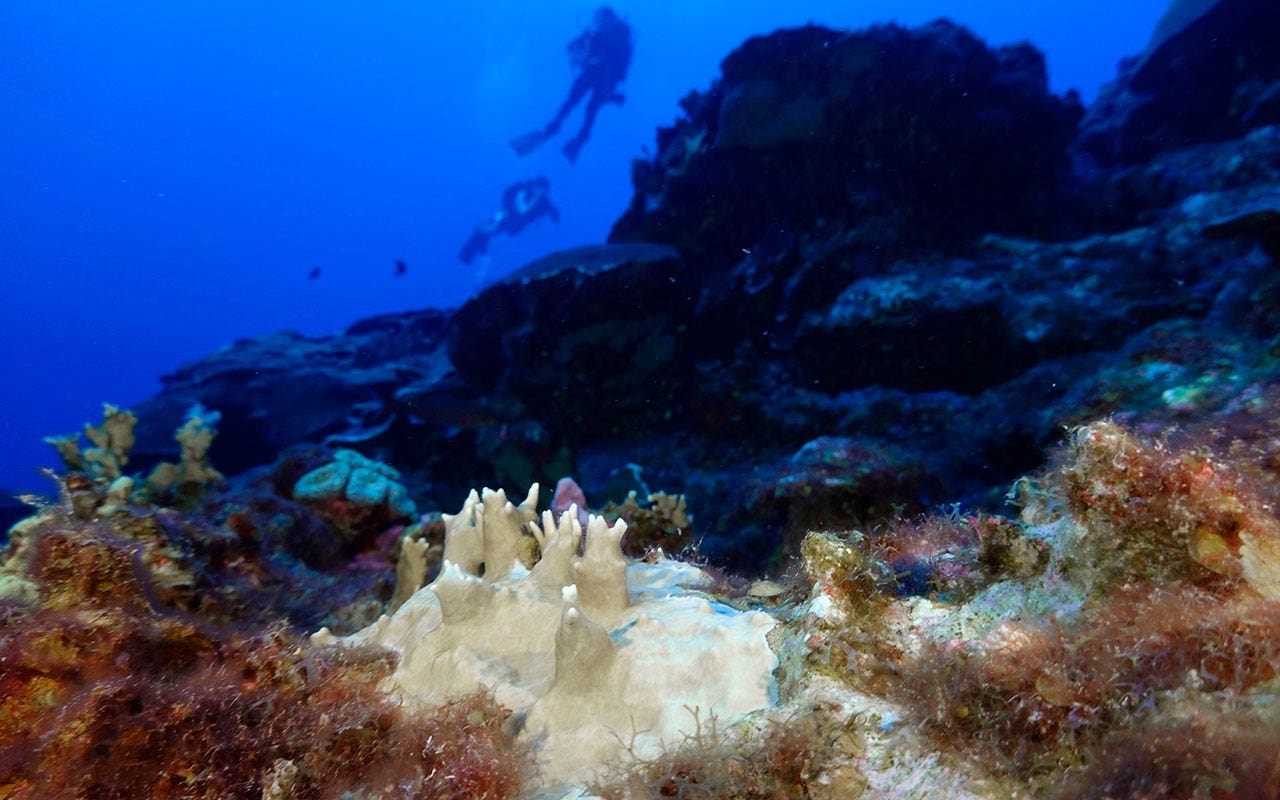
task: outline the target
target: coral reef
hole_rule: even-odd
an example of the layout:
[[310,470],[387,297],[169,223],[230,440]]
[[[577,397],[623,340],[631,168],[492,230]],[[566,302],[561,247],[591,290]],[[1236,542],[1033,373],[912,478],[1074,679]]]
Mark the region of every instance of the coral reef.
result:
[[[393,613],[342,639],[323,628],[308,641],[277,617],[247,614],[248,586],[209,559],[219,532],[199,519],[131,504],[85,516],[72,495],[108,490],[90,481],[15,528],[0,593],[0,787],[12,798],[187,797],[508,797],[590,792],[599,797],[845,798],[902,796],[902,787],[960,798],[1187,796],[1228,789],[1234,797],[1265,797],[1276,789],[1280,618],[1275,417],[1261,405],[1239,414],[1230,430],[1208,426],[1152,439],[1109,419],[1076,429],[1048,470],[1017,485],[1021,521],[954,509],[859,529],[812,531],[803,542],[799,593],[780,583],[746,589],[660,555],[629,563],[619,546],[627,525],[590,515],[584,530],[575,505],[537,517],[537,486],[517,505],[499,491],[472,492],[461,511],[395,534],[400,548]],[[265,503],[266,486],[286,493],[322,456],[293,459],[209,507]],[[295,571],[281,585],[308,592],[308,572]],[[425,587],[434,558],[445,566]],[[560,499],[586,497],[566,484]],[[367,566],[389,576],[390,560]]]
[[1138,577],[1154,582],[1216,580],[1219,576],[1240,579],[1261,596],[1280,602],[1280,522],[1275,515],[1275,496],[1268,497],[1244,478],[1229,462],[1211,452],[1142,441],[1113,422],[1100,422],[1081,428],[1074,434],[1069,462],[1055,474],[1073,514],[1087,530],[1078,557],[1078,569],[1098,573],[1099,579],[1113,583]]
[[[1146,161],[1088,165],[1073,140],[1076,103],[1046,91],[1039,57],[1026,47],[988,48],[958,26],[942,23],[909,29],[889,25],[854,34],[807,27],[756,38],[727,58],[717,82],[692,97],[636,178],[636,203],[610,244],[556,253],[486,288],[456,310],[415,312],[369,319],[325,340],[280,334],[243,341],[173,373],[157,397],[140,406],[132,466],[158,460],[184,411],[196,400],[224,414],[209,456],[232,478],[298,444],[348,446],[398,469],[401,483],[423,509],[450,507],[474,485],[520,487],[573,475],[599,508],[625,503],[628,487],[613,488],[612,476],[628,462],[699,510],[697,551],[717,565],[753,573],[782,566],[812,526],[871,529],[903,507],[910,516],[949,502],[1000,512],[1009,483],[1038,466],[1063,429],[1111,415],[1150,430],[1231,414],[1278,381],[1275,332],[1280,324],[1280,284],[1263,245],[1280,175],[1280,128],[1255,120],[1228,137],[1174,137]],[[1238,34],[1211,12],[1160,45],[1176,68],[1178,49]],[[1263,84],[1280,79],[1262,59],[1246,58],[1243,69]],[[893,165],[924,152],[924,165],[900,186]],[[984,166],[994,159],[1007,183],[991,182]],[[859,474],[835,474],[852,459]],[[663,244],[621,241],[630,237],[658,238]],[[1113,120],[1103,103],[1088,113]],[[1011,124],[1013,138],[989,134]],[[900,136],[905,114],[914,136]]]
[[185,421],[175,434],[175,439],[181,447],[179,463],[162,462],[155,467],[146,480],[147,486],[154,492],[162,494],[195,486],[203,486],[222,479],[222,475],[210,463],[208,453],[217,434],[216,427],[220,419],[220,413],[206,409],[197,403],[189,410]]
[[80,511],[85,514],[92,510],[110,510],[135,500],[170,505],[197,500],[202,490],[224,477],[209,463],[208,452],[217,434],[216,428],[220,415],[196,403],[188,411],[184,424],[173,434],[180,447],[180,460],[177,464],[166,462],[158,463],[145,481],[140,483],[124,471],[135,442],[135,428],[139,419],[134,412],[104,402],[104,420],[99,426],[84,424],[85,436],[96,446],[81,450],[78,435],[49,437],[44,440],[57,450],[68,472],[83,489],[92,487],[101,491],[79,493],[77,499],[83,501]]
[[[809,516],[835,526],[871,525],[897,502],[917,512],[951,499],[998,508],[1009,481],[1036,467],[1063,427],[1114,413],[1157,427],[1227,410],[1277,378],[1271,349],[1276,308],[1265,257],[1248,240],[1207,238],[1203,235],[1245,203],[1260,202],[1279,178],[1275,129],[1262,128],[1239,141],[1172,152],[1139,170],[1108,172],[1090,181],[1076,222],[1065,208],[1062,223],[1086,228],[1056,241],[988,235],[971,242],[961,255],[860,251],[859,236],[830,217],[743,253],[739,262],[719,269],[686,253],[679,283],[693,282],[696,302],[656,396],[652,377],[639,375],[624,388],[595,394],[603,379],[629,378],[613,366],[594,372],[589,358],[553,376],[535,356],[516,354],[496,330],[455,344],[455,357],[476,365],[490,363],[495,345],[519,357],[491,391],[537,402],[572,385],[572,409],[594,400],[592,420],[625,431],[614,437],[545,416],[547,436],[568,446],[578,463],[573,472],[594,497],[621,461],[639,462],[660,484],[679,490],[716,517],[699,519],[704,552],[722,564],[757,570],[765,551],[795,551]],[[838,490],[823,485],[822,450],[837,451],[841,442],[864,451],[865,481],[846,476],[843,498],[823,506]],[[466,319],[500,320],[515,291],[538,294],[537,284],[511,286],[504,298],[478,296],[465,307]],[[545,322],[545,336],[577,334],[576,317],[532,316],[523,328]],[[794,510],[781,481],[801,471]],[[814,454],[804,471],[790,466],[807,447]],[[580,298],[609,284],[602,280],[578,290]],[[632,400],[647,402],[644,414],[633,413]]]
[[[290,453],[243,485],[231,488],[207,461],[217,415],[196,407],[176,436],[183,450],[180,463],[159,465],[153,472],[165,475],[158,484],[122,474],[111,480],[74,467],[57,480],[61,499],[55,504],[33,499],[38,512],[14,525],[7,536],[8,548],[0,574],[0,596],[29,597],[31,585],[21,577],[31,564],[31,544],[50,531],[68,526],[67,516],[130,545],[149,575],[156,597],[171,608],[193,612],[210,621],[265,623],[283,619],[308,628],[325,624],[346,631],[363,626],[377,616],[391,591],[395,546],[403,527],[392,525],[383,503],[370,511],[341,499],[337,508],[354,507],[360,512],[328,518],[290,499],[292,484],[322,457]],[[133,425],[134,414],[109,407],[108,419]],[[128,448],[121,445],[112,453],[119,466],[129,459]],[[112,440],[118,444],[128,439],[120,433]],[[87,462],[73,457],[69,465]]]
[[1135,163],[1163,150],[1185,146],[1188,142],[1217,141],[1242,135],[1253,128],[1280,123],[1280,59],[1272,45],[1280,29],[1273,7],[1263,0],[1216,0],[1212,2],[1174,3],[1146,52],[1122,65],[1118,79],[1105,88],[1083,122],[1078,144],[1082,150],[1105,162]]
[[295,484],[293,492],[295,499],[305,502],[345,499],[354,505],[373,508],[385,505],[389,512],[404,517],[412,517],[417,510],[404,487],[398,482],[400,475],[394,468],[367,458],[354,450],[340,449],[335,452],[332,461],[305,474]]
[[[690,548],[694,540],[693,521],[687,507],[687,497],[660,492],[650,492],[639,476],[632,476],[643,489],[646,496],[641,500],[636,489],[630,489],[621,502],[610,501],[599,509],[599,515],[609,522],[624,520],[627,526],[628,536],[621,542],[624,555],[637,558],[660,551],[666,554],[680,555]],[[553,519],[558,523],[560,516],[573,507],[583,528],[587,527],[592,509],[588,506],[585,493],[573,478],[565,477],[558,481],[550,503]]]
[[103,403],[103,422],[96,426],[86,423],[83,430],[84,436],[95,446],[82,449],[79,442],[79,434],[50,437],[44,440],[56,449],[69,470],[83,471],[96,479],[113,481],[121,477],[135,440],[134,428],[139,420],[134,413],[109,403]]
[[[541,527],[534,525],[537,485],[518,507],[500,491],[472,492],[459,515],[446,516],[445,567],[435,580],[371,626],[340,641],[325,629],[313,636],[315,642],[387,646],[401,658],[386,687],[413,704],[435,704],[487,687],[523,720],[516,740],[535,749],[542,779],[551,786],[584,781],[624,755],[647,759],[697,732],[698,713],[732,718],[769,706],[777,696],[771,673],[778,662],[765,637],[776,622],[760,612],[738,612],[697,590],[711,583],[705,574],[690,565],[665,559],[627,563],[619,546],[627,525],[592,516],[584,532],[573,506],[556,521],[551,511],[544,513]],[[519,563],[522,541],[536,541],[541,556],[530,570]]]
[[[1280,562],[1280,532],[1274,511],[1223,455],[1202,444],[1177,447],[1139,437],[1108,420],[1080,429],[1027,504],[1020,536],[1004,522],[998,554],[1025,538],[1024,552],[1042,554],[998,569],[966,596],[894,599],[875,547],[815,533],[805,544],[807,570],[817,581],[808,630],[820,671],[893,703],[892,710],[919,724],[937,746],[972,757],[971,769],[1002,792],[1017,784],[1038,797],[1189,797],[1217,787],[1234,787],[1238,797],[1263,797],[1279,788],[1273,770],[1278,749],[1276,680],[1280,640],[1280,609],[1272,577]],[[1186,725],[1207,735],[1193,746],[1176,744]]]
[[761,232],[851,218],[866,242],[889,246],[955,241],[976,223],[990,230],[1029,232],[1045,224],[1042,211],[1066,166],[1066,149],[1083,109],[1076,98],[1050,95],[1042,55],[1027,44],[991,49],[962,27],[942,19],[915,29],[886,24],[851,33],[811,25],[751,38],[721,62],[722,77],[706,91],[692,93],[680,103],[686,116],[659,132],[656,157],[633,164],[634,196],[630,210],[614,225],[613,241],[661,241],[700,261],[721,262],[739,251],[716,250],[718,241],[733,240],[749,250],[767,246]]
[[817,800],[855,800],[865,790],[865,783],[855,771],[821,774],[821,768],[831,756],[833,732],[821,731],[823,722],[811,716],[768,721],[759,725],[741,726],[732,737],[719,729],[713,716],[705,725],[701,723],[678,745],[650,759],[636,758],[608,780],[591,787],[592,794],[604,800],[627,800],[651,797],[676,798],[683,800],[784,800],[788,798],[813,798]]
[[601,510],[601,516],[608,520],[621,519],[627,523],[628,536],[622,542],[624,553],[632,558],[659,551],[679,556],[686,551],[696,539],[692,516],[688,513],[687,498],[683,495],[675,495],[662,492],[649,493],[642,501],[632,489],[621,503],[608,502]]
[[[554,254],[486,288],[457,309],[378,316],[325,339],[279,334],[242,341],[176,371],[137,413],[106,405],[102,423],[51,441],[67,463],[58,498],[12,528],[0,573],[0,796],[19,798],[205,797],[314,798],[577,796],[719,798],[1278,797],[1280,789],[1280,278],[1275,270],[1280,149],[1276,13],[1258,0],[1184,2],[1082,118],[1078,100],[1047,91],[1043,60],[1028,44],[992,49],[952,22],[840,32],[809,25],[748,40],[634,168],[635,199],[607,244]],[[479,485],[530,486],[519,504],[500,491],[471,492],[458,515],[432,513]],[[539,517],[537,483],[567,475],[551,504]],[[678,549],[710,563],[698,566],[666,557]]]
[[135,545],[102,526],[50,510],[42,530],[29,533],[21,576],[39,589],[27,602],[0,600],[0,795],[17,800],[108,800],[112,798],[335,798],[345,796],[500,800],[517,796],[530,765],[501,729],[508,713],[483,694],[461,697],[429,713],[411,712],[376,687],[395,665],[388,654],[371,650],[315,648],[295,633],[277,625],[251,630],[208,622],[170,607]]
[[292,487],[292,498],[306,505],[329,523],[336,538],[347,549],[359,549],[368,537],[384,531],[397,522],[411,521],[417,514],[416,506],[401,482],[400,473],[389,465],[367,458],[354,450],[340,449],[334,452],[331,460],[303,474]]

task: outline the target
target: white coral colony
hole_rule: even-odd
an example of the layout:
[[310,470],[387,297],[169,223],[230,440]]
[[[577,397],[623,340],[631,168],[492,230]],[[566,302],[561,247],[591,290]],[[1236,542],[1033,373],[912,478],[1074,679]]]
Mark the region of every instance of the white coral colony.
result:
[[[697,567],[664,558],[654,563],[628,563],[619,546],[627,525],[590,516],[585,537],[575,508],[555,519],[546,511],[536,525],[537,484],[517,507],[500,491],[472,492],[458,515],[446,516],[445,566],[435,581],[414,593],[395,613],[342,640],[323,629],[312,638],[318,643],[371,643],[394,649],[401,658],[387,688],[411,702],[432,705],[486,687],[523,722],[518,737],[535,748],[543,781],[550,785],[582,784],[608,764],[630,754],[646,758],[694,733],[696,716],[728,720],[776,702],[773,672],[779,662],[765,639],[775,620],[760,612],[741,612],[714,602],[696,589],[709,580]],[[520,540],[528,532],[536,538],[542,557],[529,571],[519,563]],[[423,551],[406,547],[406,558]]]

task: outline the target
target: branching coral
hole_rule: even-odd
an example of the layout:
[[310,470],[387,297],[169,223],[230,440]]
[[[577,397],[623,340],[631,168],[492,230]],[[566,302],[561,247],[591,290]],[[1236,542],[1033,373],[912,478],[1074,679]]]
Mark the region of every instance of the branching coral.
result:
[[[693,566],[665,559],[629,564],[620,551],[626,524],[592,516],[584,533],[573,506],[556,520],[549,510],[535,526],[536,485],[519,505],[509,502],[502,491],[473,492],[458,515],[445,515],[444,569],[429,586],[413,594],[394,614],[344,640],[348,644],[375,643],[392,648],[403,660],[387,684],[413,704],[433,704],[491,685],[498,701],[514,709],[523,721],[518,740],[535,746],[543,779],[551,786],[585,780],[609,762],[626,757],[626,735],[638,730],[631,747],[638,756],[651,757],[666,744],[676,744],[693,729],[684,705],[729,719],[770,705],[776,696],[772,673],[778,662],[765,637],[775,621],[759,612],[738,612],[698,592],[710,579]],[[522,543],[536,543],[540,557],[530,570],[521,563]],[[313,637],[322,644],[339,641],[325,630]],[[419,557],[412,547],[402,557]]]
[[[621,503],[609,501],[598,513],[610,522],[620,519],[626,521],[628,534],[623,543],[624,555],[637,558],[661,550],[666,554],[681,555],[694,540],[692,516],[688,513],[687,500],[684,495],[644,491],[645,499],[641,499],[633,488]],[[576,506],[580,523],[585,527],[591,510],[588,505],[584,491],[571,477],[564,477],[557,482],[549,507],[556,520],[572,506]]]
[[135,438],[134,429],[138,420],[132,411],[122,410],[111,404],[104,404],[104,420],[99,426],[85,425],[84,434],[95,446],[81,450],[78,434],[45,438],[46,442],[55,447],[67,468],[68,485],[79,491],[74,500],[82,516],[115,510],[132,502],[163,504],[174,499],[175,492],[182,490],[188,500],[198,495],[202,488],[222,479],[222,475],[208,461],[208,452],[217,433],[216,428],[220,415],[196,403],[190,410],[183,425],[174,433],[181,450],[179,463],[162,462],[155,467],[136,495],[135,480],[124,472]]
[[146,482],[151,491],[163,494],[180,487],[201,486],[222,480],[222,476],[209,462],[208,453],[217,434],[216,426],[220,420],[220,413],[209,410],[197,403],[189,411],[183,425],[175,432],[175,440],[180,444],[180,458],[178,463],[162,462],[153,469]]
[[135,442],[134,429],[138,419],[131,411],[123,410],[109,403],[103,403],[103,422],[97,426],[85,424],[84,434],[94,446],[82,450],[79,443],[79,433],[64,436],[49,437],[44,440],[55,447],[69,470],[84,471],[95,478],[112,481],[122,476],[124,467],[128,460],[128,454]]
[[607,504],[600,513],[607,518],[616,518],[626,520],[630,534],[624,550],[630,556],[637,557],[659,549],[665,552],[678,555],[685,551],[694,540],[693,522],[687,508],[687,498],[683,495],[673,495],[661,492],[650,493],[643,503],[632,490],[621,504]]

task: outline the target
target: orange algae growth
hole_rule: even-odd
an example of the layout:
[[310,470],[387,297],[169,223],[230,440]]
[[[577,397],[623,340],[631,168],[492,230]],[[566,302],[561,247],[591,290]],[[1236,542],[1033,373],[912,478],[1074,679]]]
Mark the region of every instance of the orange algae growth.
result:
[[945,738],[971,742],[1007,761],[1012,768],[1069,766],[1079,759],[1073,749],[1104,740],[1112,729],[1118,729],[1159,706],[1170,693],[1185,690],[1240,697],[1276,678],[1280,665],[1280,604],[1247,595],[1224,597],[1186,586],[1162,589],[1132,588],[1118,592],[1067,629],[1049,624],[1003,624],[984,641],[933,645],[905,669],[899,688],[924,715],[930,728]]
[[1222,577],[1244,577],[1256,590],[1280,600],[1280,523],[1262,485],[1246,477],[1246,471],[1205,447],[1173,447],[1162,441],[1145,441],[1113,422],[1103,421],[1077,429],[1064,464],[1055,475],[1071,513],[1088,532],[1085,541],[1088,558],[1105,579],[1158,578],[1212,583]]
[[1176,447],[1140,438],[1111,421],[1079,429],[1057,471],[1047,478],[1079,534],[1062,554],[1057,579],[1077,582],[1083,602],[1078,611],[1038,618],[1029,614],[1005,620],[980,638],[933,641],[904,662],[890,692],[909,706],[935,740],[972,756],[987,769],[1028,780],[1037,794],[1072,797],[1280,797],[1280,602],[1270,578],[1280,566],[1274,554],[1280,531],[1266,487],[1247,476],[1247,470],[1205,447]]
[[391,798],[508,798],[517,796],[530,763],[501,730],[508,713],[487,696],[473,695],[426,714],[410,713],[377,687],[395,665],[384,651],[318,648],[282,626],[253,629],[214,624],[159,603],[137,546],[95,525],[67,520],[65,527],[47,523],[26,547],[24,579],[39,587],[36,603],[0,602],[0,797],[16,800],[142,800],[146,798],[337,798],[344,793]]

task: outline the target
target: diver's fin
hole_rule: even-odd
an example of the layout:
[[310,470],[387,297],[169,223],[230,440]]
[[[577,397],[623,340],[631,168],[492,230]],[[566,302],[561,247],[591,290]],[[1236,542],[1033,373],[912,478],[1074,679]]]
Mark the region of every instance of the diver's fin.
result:
[[518,156],[527,156],[535,150],[546,140],[547,136],[544,131],[538,130],[517,137],[510,142],[511,147],[514,149]]

